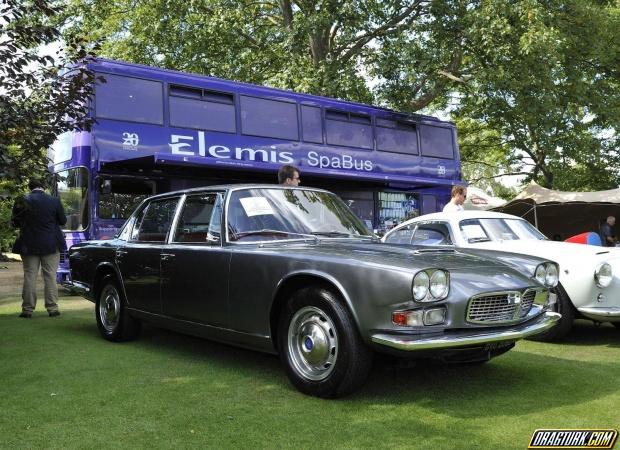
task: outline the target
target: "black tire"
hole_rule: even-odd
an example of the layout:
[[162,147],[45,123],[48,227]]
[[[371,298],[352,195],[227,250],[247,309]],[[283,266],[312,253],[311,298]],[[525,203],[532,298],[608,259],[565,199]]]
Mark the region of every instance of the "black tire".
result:
[[126,302],[115,276],[107,275],[102,281],[102,287],[97,298],[95,312],[98,328],[103,338],[110,341],[119,342],[133,340],[138,336],[141,330],[141,322],[129,315],[126,308]]
[[316,287],[309,287],[296,292],[291,299],[284,307],[278,325],[278,345],[280,357],[288,377],[294,386],[303,393],[324,398],[342,397],[358,389],[366,380],[372,364],[372,352],[363,342],[348,310],[332,292]]
[[555,305],[551,310],[562,315],[556,326],[545,332],[528,339],[537,341],[548,342],[558,341],[565,337],[571,329],[576,316],[576,311],[571,301],[563,287],[559,283],[558,286],[552,290],[558,296]]

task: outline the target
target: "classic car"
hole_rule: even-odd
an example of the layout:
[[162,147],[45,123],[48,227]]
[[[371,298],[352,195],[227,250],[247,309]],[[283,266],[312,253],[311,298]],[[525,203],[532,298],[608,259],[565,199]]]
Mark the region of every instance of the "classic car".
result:
[[542,260],[530,273],[481,255],[463,255],[453,249],[406,248],[382,244],[336,195],[324,190],[260,185],[226,185],[172,192],[148,198],[134,212],[114,239],[79,243],[70,248],[71,277],[74,288],[95,303],[96,322],[103,337],[114,342],[136,338],[143,322],[243,347],[278,354],[290,380],[301,392],[322,397],[344,396],[362,385],[370,369],[374,352],[458,362],[484,362],[511,349],[517,340],[548,330],[559,320],[559,315],[548,311],[549,294],[557,264]]
[[563,316],[556,326],[545,333],[537,335],[534,339],[548,341],[559,340],[569,332],[576,318],[589,319],[598,322],[609,322],[620,328],[620,251],[615,249],[549,240],[525,219],[511,215],[489,211],[461,211],[456,213],[436,213],[421,216],[401,223],[382,238],[383,242],[419,245],[438,245],[449,248],[456,247],[462,249],[498,250],[542,257],[558,262],[560,267],[559,283],[555,291],[558,296],[551,296],[552,309]]

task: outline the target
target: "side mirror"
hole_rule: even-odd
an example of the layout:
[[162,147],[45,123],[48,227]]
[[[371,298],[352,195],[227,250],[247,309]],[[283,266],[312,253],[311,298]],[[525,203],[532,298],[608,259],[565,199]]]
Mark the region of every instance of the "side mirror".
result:
[[111,180],[107,179],[103,179],[100,185],[100,193],[105,194],[110,194],[112,191],[112,184]]

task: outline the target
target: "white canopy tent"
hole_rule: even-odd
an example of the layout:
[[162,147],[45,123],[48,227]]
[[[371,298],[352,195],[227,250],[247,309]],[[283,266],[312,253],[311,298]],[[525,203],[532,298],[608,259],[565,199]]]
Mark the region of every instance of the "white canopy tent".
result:
[[600,225],[611,215],[620,220],[620,189],[591,192],[567,192],[552,190],[542,187],[532,181],[525,189],[509,202],[502,206],[493,208],[493,210],[519,216],[524,218],[533,224],[543,233],[550,238],[563,240],[571,236],[585,232],[599,232]]
[[463,205],[465,210],[486,210],[504,205],[506,202],[504,199],[487,194],[484,190],[471,186],[467,186],[467,197]]

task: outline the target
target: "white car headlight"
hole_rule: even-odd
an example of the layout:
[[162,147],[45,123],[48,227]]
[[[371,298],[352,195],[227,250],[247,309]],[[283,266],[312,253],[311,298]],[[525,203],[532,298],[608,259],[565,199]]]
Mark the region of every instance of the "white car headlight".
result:
[[430,278],[430,290],[431,296],[435,299],[440,300],[446,298],[449,292],[449,280],[448,273],[442,270],[435,270],[432,274]]
[[559,279],[559,269],[557,265],[552,263],[548,263],[546,268],[545,285],[550,288],[557,286]]
[[424,271],[420,271],[414,276],[412,289],[414,298],[417,301],[423,301],[426,297],[428,293],[429,287],[429,278],[428,274]]
[[607,263],[601,263],[596,267],[594,275],[595,281],[598,287],[604,288],[610,285],[613,278],[613,273],[611,265]]

